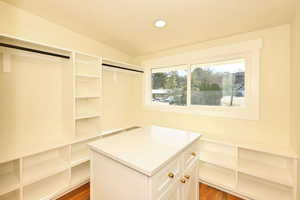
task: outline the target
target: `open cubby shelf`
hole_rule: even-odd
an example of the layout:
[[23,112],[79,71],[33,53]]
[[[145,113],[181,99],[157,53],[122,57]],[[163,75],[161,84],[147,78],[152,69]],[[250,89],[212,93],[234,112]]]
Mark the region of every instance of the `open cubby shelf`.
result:
[[68,172],[67,170],[62,172],[44,179],[37,182],[24,187],[23,190],[24,194],[24,200],[34,200],[47,199],[51,199],[57,195],[66,188],[68,187],[69,177]]
[[238,190],[239,192],[256,200],[265,200],[266,198],[274,200],[292,200],[293,198],[293,189],[290,187],[283,186],[279,184],[274,183],[255,177],[247,175],[240,173],[239,175],[239,179]]
[[297,158],[287,154],[288,155],[276,154],[274,151],[270,152],[259,149],[247,147],[247,148],[232,144],[227,144],[222,142],[208,140],[203,137],[199,145],[199,158],[200,162],[199,171],[199,176],[200,182],[202,181],[231,191],[248,199],[263,200],[267,198],[274,200],[296,200],[296,196],[297,184],[296,180],[297,174],[297,167],[298,163]]
[[17,190],[14,190],[8,193],[1,195],[0,196],[0,200],[20,200],[20,195],[21,197],[20,192],[20,190],[16,189]]
[[76,166],[72,167],[71,172],[71,185],[77,185],[83,182],[88,180],[90,177],[90,162],[88,161],[86,161]]
[[199,168],[199,179],[208,182],[212,182],[219,185],[219,186],[230,189],[234,189],[234,188],[236,184],[236,174],[234,170],[229,169],[225,168],[215,165],[203,162],[200,161]]
[[94,118],[90,118],[78,120],[76,120],[76,136],[81,137],[91,136],[94,135],[98,135],[99,132],[101,132],[100,125],[100,118],[98,117]]
[[99,99],[95,98],[90,98],[92,99],[86,98],[88,99],[76,99],[76,117],[77,119],[81,117],[88,116],[99,116],[100,111],[99,104]]
[[217,165],[230,169],[235,169],[236,167],[236,150],[233,146],[225,145],[209,141],[201,141],[199,145],[199,149],[200,153],[199,158],[202,161],[213,164]]
[[45,152],[27,157],[26,156],[23,160],[23,183],[26,185],[34,182],[64,170],[68,168],[69,159],[68,148],[69,147],[60,147],[62,148],[55,149]]
[[0,195],[10,192],[17,189],[19,187],[20,183],[20,164],[19,160],[14,160],[9,162],[0,164]]
[[91,79],[81,78],[77,78],[76,81],[76,96],[99,96],[100,94],[100,81],[97,79]]
[[291,159],[266,153],[256,152],[240,148],[239,149],[238,170],[243,173],[273,181],[287,186],[293,186],[293,175],[292,171],[293,167],[293,160]]
[[97,140],[101,138],[97,137],[96,138],[90,139],[89,140],[76,143],[72,144],[71,147],[71,166],[74,166],[86,161],[90,159],[89,150],[87,144]]

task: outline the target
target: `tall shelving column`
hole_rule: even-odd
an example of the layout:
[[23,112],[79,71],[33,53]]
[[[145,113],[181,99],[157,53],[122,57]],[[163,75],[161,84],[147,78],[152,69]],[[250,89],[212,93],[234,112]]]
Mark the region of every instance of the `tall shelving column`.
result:
[[101,110],[102,100],[102,83],[101,79],[102,67],[101,58],[96,56],[89,55],[77,52],[73,52],[74,77],[75,105],[74,111],[75,131],[75,135],[76,139],[80,138],[84,138],[97,135],[101,132],[101,120],[102,114]]

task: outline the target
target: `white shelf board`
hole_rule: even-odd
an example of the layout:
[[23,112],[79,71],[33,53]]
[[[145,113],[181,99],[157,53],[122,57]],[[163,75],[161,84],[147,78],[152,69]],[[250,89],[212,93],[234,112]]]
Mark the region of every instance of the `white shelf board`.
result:
[[293,190],[285,187],[278,184],[274,184],[252,176],[244,175],[239,174],[239,181],[238,192],[239,192],[244,195],[247,196],[256,200],[266,200],[266,198],[272,200],[292,200],[293,198]]
[[97,118],[101,116],[98,114],[92,114],[90,115],[83,115],[76,117],[76,120],[88,119],[93,118]]
[[82,60],[77,58],[76,59],[75,63],[87,65],[98,65],[101,63],[97,60],[91,61]]
[[74,98],[79,99],[91,99],[100,98],[100,96],[77,96]]
[[278,168],[278,167],[273,166],[269,166],[265,164],[253,161],[251,160],[241,159],[239,160],[238,171],[252,176],[253,176],[271,181],[277,183],[292,187],[293,186],[292,173],[289,169]]
[[83,163],[90,160],[90,158],[91,157],[87,156],[85,157],[84,157],[80,159],[75,160],[71,162],[71,167],[74,167]]
[[100,79],[100,76],[96,75],[82,74],[76,74],[76,77],[81,78],[95,78],[98,79],[96,78]]
[[71,169],[71,185],[77,185],[83,182],[84,182],[90,178],[90,167],[89,162],[85,162],[78,165],[76,166]]
[[231,169],[236,169],[236,162],[235,157],[230,155],[224,154],[221,152],[203,151],[199,153],[199,160],[202,161],[216,165],[226,168]]
[[40,180],[56,174],[61,172],[69,168],[68,164],[65,160],[58,158],[56,159],[49,160],[36,164],[36,165],[25,168],[23,174],[23,185],[28,185],[35,182],[40,181]]
[[24,187],[23,192],[24,190],[24,195],[23,199],[26,200],[47,200],[52,199],[57,195],[58,195],[68,187],[68,180],[67,171],[66,171],[59,174],[49,177],[38,182],[32,184],[28,186]]
[[11,192],[19,188],[20,184],[19,185],[19,180],[18,175],[14,172],[10,172],[12,173],[8,173],[1,175],[0,176],[0,196],[7,193]]
[[212,184],[221,186],[222,187],[229,189],[234,189],[235,185],[235,179],[236,181],[235,172],[236,171],[225,168],[224,168],[211,164],[200,162],[199,169],[199,179]]

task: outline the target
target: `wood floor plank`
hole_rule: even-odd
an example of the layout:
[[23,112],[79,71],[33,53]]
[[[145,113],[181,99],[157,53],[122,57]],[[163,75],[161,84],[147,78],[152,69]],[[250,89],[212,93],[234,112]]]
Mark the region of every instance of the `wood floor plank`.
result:
[[89,200],[90,196],[90,184],[88,183],[74,190],[60,198],[57,200]]
[[243,200],[243,199],[236,197],[227,193],[214,188],[204,184],[199,184],[199,200]]
[[[199,200],[241,200],[243,199],[234,196],[227,193],[214,188],[204,184],[199,184],[199,194],[200,192]],[[90,196],[90,184],[88,183],[58,199],[59,200],[89,200]]]

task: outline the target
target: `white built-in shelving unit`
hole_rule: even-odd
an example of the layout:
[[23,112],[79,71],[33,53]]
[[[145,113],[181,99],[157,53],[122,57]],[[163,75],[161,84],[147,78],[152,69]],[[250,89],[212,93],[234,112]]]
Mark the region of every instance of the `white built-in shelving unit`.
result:
[[74,188],[75,188],[89,181],[90,175],[90,156],[87,144],[100,139],[103,137],[130,129],[131,127],[122,129],[118,129],[100,133],[96,136],[92,136],[82,139],[57,147],[38,153],[26,156],[10,161],[4,162],[0,164],[0,200],[39,200],[41,199],[46,200],[55,198]]
[[[89,181],[89,152],[87,144],[109,135],[124,131],[132,127],[127,127],[103,132],[101,128],[102,108],[102,61],[101,57],[86,54],[71,50],[59,48],[6,36],[0,36],[0,42],[35,49],[64,56],[59,58],[48,55],[0,47],[0,73],[1,89],[7,94],[3,100],[5,103],[1,108],[8,123],[4,122],[2,134],[6,138],[5,142],[0,141],[0,200],[46,200],[53,199]],[[16,85],[19,96],[15,97],[15,93],[9,94],[11,84]],[[15,106],[19,106],[20,113],[10,114]],[[28,95],[29,89],[32,94]]]
[[297,184],[297,170],[298,160],[296,155],[291,151],[283,151],[278,147],[279,149],[260,146],[250,145],[245,146],[238,143],[227,143],[222,140],[204,138],[201,139],[199,146],[199,181],[212,186],[236,195],[246,199],[265,200],[266,198],[274,200],[296,200]]

